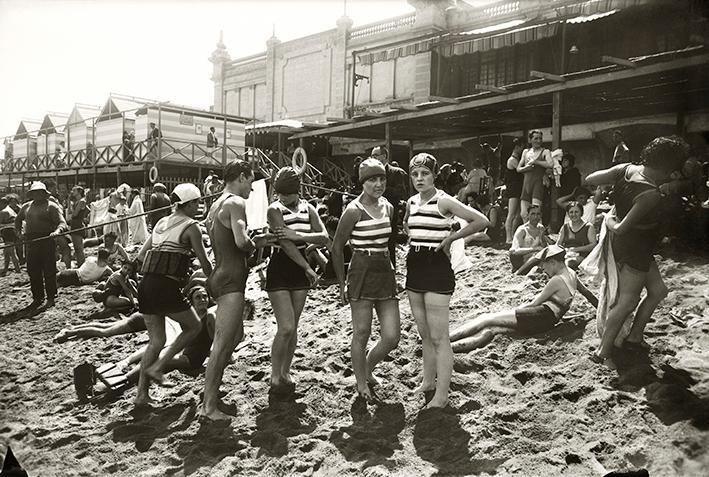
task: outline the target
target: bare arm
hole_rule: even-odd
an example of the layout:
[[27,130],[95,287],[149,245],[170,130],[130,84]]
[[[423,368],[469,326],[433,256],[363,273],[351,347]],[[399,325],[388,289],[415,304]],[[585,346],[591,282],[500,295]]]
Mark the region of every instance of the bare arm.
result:
[[148,251],[152,248],[152,234],[150,234],[147,239],[145,243],[143,245],[136,259],[141,263],[143,263],[146,255]]
[[[312,270],[309,264],[305,258],[298,250],[292,239],[282,237],[279,233],[278,243],[281,248],[292,261],[308,272],[308,270]],[[267,211],[267,220],[270,230],[283,230],[285,227],[281,210],[274,206],[270,206]],[[292,230],[288,230],[294,234],[296,233]]]
[[26,210],[29,205],[29,203],[23,205],[15,218],[15,228],[17,232],[20,232],[22,228],[22,224],[25,219],[26,214]]
[[594,308],[598,308],[598,298],[577,278],[576,282],[578,282],[576,286],[578,291]]
[[343,214],[339,222],[333,239],[332,252],[333,267],[340,287],[341,300],[346,303],[345,288],[344,259],[343,249],[346,243],[349,239],[354,228],[361,215],[360,211],[352,207],[348,207]]
[[537,166],[538,165],[548,169],[549,168],[553,167],[554,163],[552,157],[551,158],[551,153],[548,149],[544,149],[541,154],[541,156],[539,160],[535,162]]
[[[298,232],[288,228],[284,223],[282,218],[282,214],[279,210],[280,219],[278,219],[279,224],[274,223],[273,226],[269,219],[269,227],[277,233],[279,239],[285,239],[294,242],[300,242],[319,245],[325,245],[329,239],[324,224],[312,205],[308,204],[308,208],[311,232],[309,233]],[[271,208],[268,209],[270,213]]]
[[480,212],[470,207],[451,197],[444,196],[438,201],[440,212],[447,216],[451,214],[468,222],[466,226],[448,236],[439,246],[437,250],[448,246],[454,241],[458,239],[464,238],[472,234],[486,229],[490,224],[489,220]]
[[564,247],[564,245],[566,238],[566,231],[567,227],[566,226],[562,226],[560,230],[558,238],[556,244],[557,245]]
[[248,236],[247,230],[245,208],[243,203],[232,198],[228,198],[224,203],[220,212],[215,216],[214,220],[220,220],[219,215],[223,213],[228,214],[229,221],[236,246],[241,250],[248,253],[253,252],[256,248],[255,244]]
[[116,243],[116,246],[119,253],[123,261],[130,261],[130,259],[127,253],[123,247],[120,243]]
[[522,173],[532,169],[533,165],[527,165],[527,149],[526,149],[522,151],[521,159],[518,164],[516,168],[517,172]]
[[584,183],[590,185],[596,186],[603,185],[614,184],[619,175],[623,173],[628,165],[629,164],[619,164],[610,168],[592,173],[586,177]]
[[204,272],[208,277],[212,270],[212,265],[207,256],[202,240],[202,235],[200,229],[195,222],[185,229],[184,233],[188,239],[192,248],[196,255]]
[[568,204],[574,200],[573,193],[573,192],[569,194],[564,196],[559,197],[556,201],[556,202],[560,208],[565,209]]
[[[138,294],[133,292],[133,287],[128,284],[127,280],[123,277],[124,276],[117,271],[114,275],[126,296],[133,302],[135,301],[135,295]],[[112,276],[109,280],[113,278]]]

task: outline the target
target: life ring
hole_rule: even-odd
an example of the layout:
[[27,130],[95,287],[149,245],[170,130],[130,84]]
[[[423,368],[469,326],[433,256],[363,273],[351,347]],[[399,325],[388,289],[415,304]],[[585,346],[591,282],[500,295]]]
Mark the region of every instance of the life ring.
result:
[[[297,147],[293,153],[292,158],[292,166],[295,171],[298,175],[302,175],[307,167],[307,156],[306,151],[301,147]],[[299,164],[298,157],[302,158],[302,164]]]
[[156,183],[158,179],[158,170],[156,166],[152,166],[149,171],[149,179],[152,184]]

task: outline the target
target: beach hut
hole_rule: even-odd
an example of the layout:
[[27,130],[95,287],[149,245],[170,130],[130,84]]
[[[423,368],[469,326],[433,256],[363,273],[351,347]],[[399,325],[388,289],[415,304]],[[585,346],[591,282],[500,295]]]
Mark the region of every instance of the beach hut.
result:
[[143,103],[111,96],[108,99],[101,110],[96,120],[95,127],[95,145],[97,149],[97,164],[121,163],[123,159],[123,135],[124,131],[130,131],[134,129],[135,125],[135,113],[137,109],[143,106]]
[[[135,124],[135,141],[142,141],[147,139],[150,131],[149,123],[154,123],[159,127],[163,143],[161,149],[161,159],[178,162],[192,162],[202,165],[207,165],[211,164],[220,165],[222,161],[222,145],[227,144],[227,160],[235,159],[237,152],[242,155],[245,145],[245,126],[249,119],[236,116],[226,115],[196,108],[165,103],[158,104],[147,104],[137,112]],[[214,127],[218,141],[218,148],[207,148],[207,137],[210,127]]]
[[44,116],[39,129],[37,140],[37,154],[40,156],[49,155],[53,155],[59,150],[65,150],[64,137],[64,127],[68,116],[60,113],[49,113]]
[[23,170],[29,170],[29,162],[27,159],[33,160],[36,156],[37,148],[37,134],[42,122],[34,120],[23,119],[19,125],[16,133],[12,141],[13,151],[13,155],[16,166]]
[[101,112],[101,108],[97,106],[76,103],[67,120],[65,127],[66,145],[67,150],[71,152],[78,152],[86,149],[89,143],[93,143],[93,121]]

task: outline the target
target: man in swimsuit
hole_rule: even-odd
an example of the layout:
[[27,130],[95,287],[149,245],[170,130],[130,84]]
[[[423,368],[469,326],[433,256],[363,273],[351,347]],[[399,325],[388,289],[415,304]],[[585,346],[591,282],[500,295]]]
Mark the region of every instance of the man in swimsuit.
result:
[[212,420],[226,420],[231,418],[218,409],[219,397],[219,389],[225,368],[234,349],[243,337],[243,324],[244,292],[249,269],[247,259],[253,251],[274,241],[275,237],[271,234],[257,235],[251,240],[248,235],[246,213],[246,200],[250,195],[254,174],[248,162],[241,160],[236,160],[227,165],[224,174],[225,187],[224,192],[212,205],[208,213],[206,222],[216,260],[216,265],[208,280],[208,289],[217,303],[215,338],[207,368],[205,379],[204,401],[200,413],[202,417]]

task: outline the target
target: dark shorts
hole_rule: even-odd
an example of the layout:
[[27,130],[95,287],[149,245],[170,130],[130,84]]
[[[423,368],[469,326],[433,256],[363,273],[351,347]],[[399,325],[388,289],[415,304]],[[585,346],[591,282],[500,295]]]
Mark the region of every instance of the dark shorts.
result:
[[[275,249],[271,257],[267,268],[265,290],[268,291],[299,290],[310,289],[311,287],[306,275],[305,270],[296,263],[281,249]],[[298,251],[303,255],[303,250]]]
[[455,279],[449,257],[442,251],[435,251],[430,248],[421,248],[411,247],[407,256],[407,270],[406,289],[414,292],[423,293],[430,292],[447,295],[451,295],[455,288]]
[[506,195],[508,199],[518,199],[521,197],[523,181],[521,180],[514,180],[506,184]]
[[534,198],[541,202],[544,196],[543,175],[534,175],[528,172],[524,178],[520,199],[527,202],[531,203]]
[[77,286],[82,285],[81,281],[78,274],[78,270],[74,269],[60,271],[57,275],[57,284],[60,286]]
[[390,260],[388,252],[373,253],[354,250],[347,273],[347,292],[350,300],[369,300],[376,301],[398,299],[395,272]]
[[548,306],[543,305],[527,307],[514,310],[517,323],[517,328],[520,333],[527,335],[531,335],[541,333],[549,330],[555,326],[559,320]]
[[182,292],[182,288],[176,280],[163,275],[149,273],[144,275],[138,287],[138,292],[139,312],[147,314],[160,315],[164,316],[169,314],[181,312],[188,310],[191,306]]
[[612,246],[615,261],[620,264],[627,265],[638,272],[647,273],[650,269],[651,264],[655,262],[654,257],[654,251],[659,240],[655,231],[649,231],[634,230],[622,235],[613,235],[612,240]]

